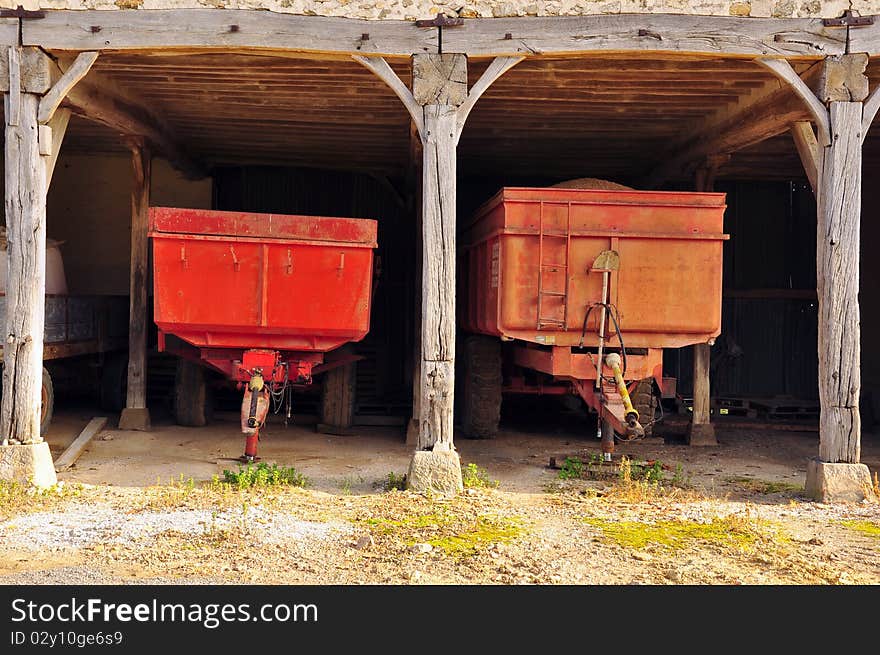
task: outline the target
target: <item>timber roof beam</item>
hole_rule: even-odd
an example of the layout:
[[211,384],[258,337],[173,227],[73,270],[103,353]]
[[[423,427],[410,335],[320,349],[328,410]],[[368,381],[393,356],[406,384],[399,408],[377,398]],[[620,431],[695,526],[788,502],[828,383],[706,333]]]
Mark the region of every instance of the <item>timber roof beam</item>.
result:
[[[68,91],[63,103],[75,113],[93,121],[98,122],[125,136],[141,136],[148,140],[157,152],[164,156],[174,166],[190,177],[195,179],[206,177],[206,168],[191,157],[180,143],[172,129],[164,119],[148,106],[146,102],[127,91],[122,90],[111,81],[92,71]],[[56,75],[61,75],[61,68],[56,61],[54,65]]]
[[[157,10],[50,10],[43,19],[21,22],[23,45],[36,45],[51,51],[144,50],[176,49],[180,51],[305,52],[328,54],[401,57],[438,52],[438,30],[418,28],[410,21],[378,21],[272,13],[267,11],[204,8]],[[462,26],[444,31],[443,48],[449,52],[459,52],[472,57],[567,55],[608,52],[676,53],[685,55],[758,57],[763,56],[815,59],[847,51],[847,29],[824,26],[822,19],[800,18],[793,19],[631,14],[541,18],[467,19]],[[857,50],[875,55],[880,49],[876,26],[852,30]]]
[[[642,186],[647,189],[656,188],[668,180],[680,176],[709,156],[719,154],[730,154],[786,132],[797,122],[811,119],[811,115],[802,98],[793,91],[791,86],[777,80],[772,80],[734,103],[716,112],[670,149],[655,168],[644,179]],[[813,84],[821,69],[820,64],[814,64],[800,76],[807,85]]]

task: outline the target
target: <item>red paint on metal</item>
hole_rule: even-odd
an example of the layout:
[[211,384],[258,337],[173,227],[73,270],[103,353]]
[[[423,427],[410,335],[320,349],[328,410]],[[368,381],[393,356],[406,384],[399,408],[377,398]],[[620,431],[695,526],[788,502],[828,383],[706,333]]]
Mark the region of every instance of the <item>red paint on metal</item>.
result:
[[151,207],[150,216],[154,258],[154,315],[159,328],[199,348],[244,349],[259,348],[283,351],[325,352],[345,343],[362,339],[369,327],[373,257],[377,225],[375,220],[231,212]]

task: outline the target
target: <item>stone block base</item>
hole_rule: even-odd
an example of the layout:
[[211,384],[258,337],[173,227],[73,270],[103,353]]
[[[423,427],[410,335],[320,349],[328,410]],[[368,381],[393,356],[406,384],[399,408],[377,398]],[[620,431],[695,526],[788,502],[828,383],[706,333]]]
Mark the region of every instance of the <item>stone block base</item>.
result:
[[123,430],[127,430],[146,431],[150,430],[151,424],[149,410],[146,408],[124,408],[119,421],[118,429]]
[[36,444],[0,446],[0,480],[32,485],[39,488],[51,487],[57,483],[55,468],[48,444],[44,442]]
[[833,503],[838,502],[860,502],[867,499],[876,501],[869,470],[866,465],[854,463],[826,463],[813,458],[808,464],[805,487],[806,494],[810,497],[821,502]]
[[691,423],[688,427],[687,432],[687,443],[691,446],[718,446],[716,438],[714,425],[710,423],[700,424]]
[[407,488],[415,492],[448,496],[453,496],[463,491],[461,467],[459,454],[449,447],[439,449],[436,445],[434,451],[416,451],[410,464],[407,479]]

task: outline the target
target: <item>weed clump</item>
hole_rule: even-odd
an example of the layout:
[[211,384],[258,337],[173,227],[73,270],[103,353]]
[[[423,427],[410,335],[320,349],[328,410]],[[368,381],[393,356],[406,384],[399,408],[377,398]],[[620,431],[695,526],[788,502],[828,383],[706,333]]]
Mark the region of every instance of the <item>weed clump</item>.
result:
[[499,486],[499,481],[490,479],[487,470],[474,463],[468,463],[462,470],[462,480],[464,488],[495,488]]
[[406,487],[406,474],[398,474],[392,471],[380,480],[380,486],[382,490],[388,492],[396,490],[403,491]]
[[262,462],[254,466],[249,464],[235,472],[224,470],[224,481],[240,489],[255,487],[282,486],[291,486],[303,488],[308,485],[308,479],[293,467],[280,467],[274,463],[270,466]]

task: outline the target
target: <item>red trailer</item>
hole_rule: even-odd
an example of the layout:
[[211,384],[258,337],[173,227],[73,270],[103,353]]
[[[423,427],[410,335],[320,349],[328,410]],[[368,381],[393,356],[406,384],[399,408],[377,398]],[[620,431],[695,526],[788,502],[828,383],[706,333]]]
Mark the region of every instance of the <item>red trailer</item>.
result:
[[537,393],[576,393],[598,414],[604,452],[610,457],[616,433],[627,438],[640,435],[653,416],[642,417],[629,396],[644,379],[663,390],[662,349],[710,342],[721,333],[722,262],[724,194],[557,188],[505,188],[478,210],[462,234],[460,325],[470,336],[465,338],[462,405],[464,433],[477,437],[495,436],[502,393],[501,341],[512,342],[504,349],[508,359],[504,390]]
[[247,436],[244,460],[254,461],[259,433],[272,399],[283,403],[294,386],[309,384],[327,353],[347,343],[362,340],[369,328],[373,265],[377,228],[375,220],[180,209],[155,207],[150,209],[150,233],[153,243],[154,315],[159,331],[159,347],[219,372],[243,388],[242,429]]

